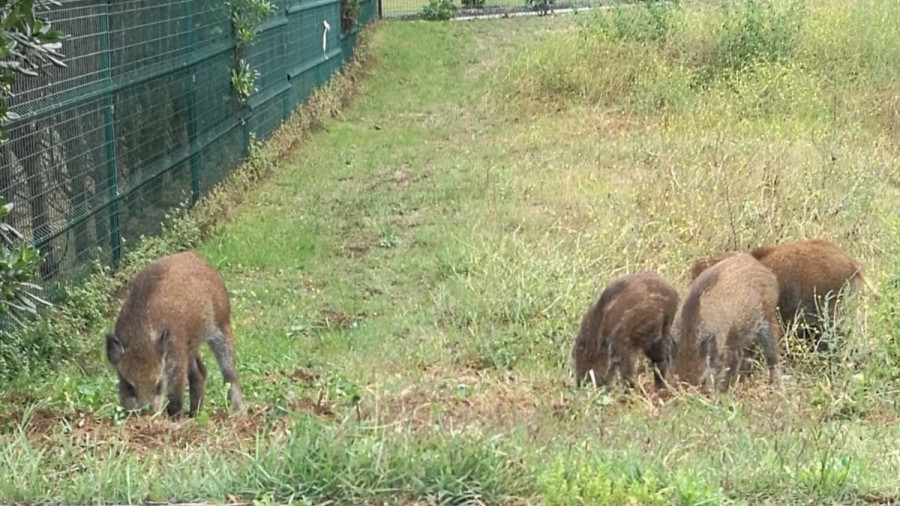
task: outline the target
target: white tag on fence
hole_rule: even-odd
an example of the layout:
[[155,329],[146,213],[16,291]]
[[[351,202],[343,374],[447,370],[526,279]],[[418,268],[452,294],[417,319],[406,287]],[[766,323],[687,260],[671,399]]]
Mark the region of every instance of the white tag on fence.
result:
[[323,32],[322,45],[323,53],[325,53],[325,58],[328,59],[327,52],[327,35],[331,28],[327,20],[323,20],[324,29]]

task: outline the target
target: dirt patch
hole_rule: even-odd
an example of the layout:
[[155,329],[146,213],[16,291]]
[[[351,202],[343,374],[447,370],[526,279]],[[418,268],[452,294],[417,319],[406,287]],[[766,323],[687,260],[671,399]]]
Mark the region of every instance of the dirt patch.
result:
[[402,213],[395,213],[390,219],[390,223],[398,228],[407,230],[416,228],[422,225],[425,221],[421,212],[417,209],[415,209]]
[[351,314],[339,309],[327,308],[320,311],[317,320],[314,324],[314,327],[321,329],[333,330],[353,327],[366,318],[367,314],[364,312],[359,312]]
[[[55,425],[59,422],[59,416],[57,412],[49,409],[35,409],[30,414],[27,423],[24,428],[27,433],[37,432],[44,433],[51,431]],[[4,414],[0,419],[0,426],[5,431],[17,428],[21,428],[21,425],[26,416],[25,412],[21,410],[17,410]]]
[[324,398],[324,397],[321,393],[316,401],[309,397],[305,397],[293,403],[291,408],[295,411],[304,413],[318,417],[323,419],[330,420],[336,416],[330,401]]
[[374,182],[369,185],[366,191],[372,191],[378,189],[383,186],[388,185],[395,189],[406,189],[412,184],[421,181],[430,177],[430,173],[426,172],[415,174],[411,165],[408,162],[403,164],[398,168],[377,178]]
[[197,445],[211,445],[226,451],[238,449],[244,443],[252,442],[257,434],[263,431],[268,435],[279,432],[284,426],[284,421],[267,422],[268,409],[252,409],[242,417],[225,413],[212,413],[206,421],[186,417],[176,420],[163,416],[133,416],[120,421],[101,418],[91,413],[74,413],[66,414],[48,409],[36,409],[27,418],[24,412],[18,411],[7,414],[4,418],[7,428],[10,423],[23,430],[31,443],[39,447],[52,446],[58,443],[60,433],[67,435],[67,439],[84,448],[91,448],[120,445],[133,452],[144,453],[164,448],[184,450]]
[[266,382],[270,384],[278,384],[290,382],[308,387],[312,387],[316,385],[318,381],[322,378],[321,374],[308,368],[298,367],[292,371],[286,370],[277,370],[271,373],[266,376]]
[[364,257],[370,251],[375,247],[376,243],[373,239],[364,237],[354,240],[345,242],[341,247],[341,254],[346,257],[353,259]]
[[363,418],[374,418],[378,424],[408,424],[415,428],[425,429],[438,425],[449,430],[477,427],[502,430],[526,423],[547,407],[540,392],[543,386],[524,381],[513,374],[505,373],[496,374],[468,369],[445,371],[438,368],[428,367],[425,377],[398,393],[377,393],[363,403]]
[[394,184],[399,186],[404,187],[408,186],[409,182],[409,174],[408,170],[400,169],[394,172],[391,178]]
[[312,385],[320,378],[319,374],[309,370],[305,368],[296,368],[290,376],[291,379],[295,381],[299,381],[307,385]]

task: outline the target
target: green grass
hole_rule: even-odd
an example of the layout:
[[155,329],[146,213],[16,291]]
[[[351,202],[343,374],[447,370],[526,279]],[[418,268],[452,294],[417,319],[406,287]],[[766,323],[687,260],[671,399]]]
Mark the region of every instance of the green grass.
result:
[[[420,14],[423,8],[429,4],[428,0],[383,0],[382,7],[382,14],[387,18]],[[519,0],[493,0],[485,2],[485,8],[497,7],[514,8],[525,7],[524,1]],[[463,8],[461,2],[457,1],[452,3],[459,9]]]
[[[382,0],[382,14],[386,19],[405,16],[420,15],[423,8],[429,4],[429,0]],[[485,0],[482,8],[485,12],[494,14],[498,12],[524,10],[530,6],[523,0]],[[582,10],[610,3],[603,0],[556,0],[555,8],[560,8],[563,3],[567,9],[570,5]],[[466,6],[459,0],[454,0],[450,2],[459,10],[464,10],[468,13],[471,8]]]
[[[211,367],[206,410],[194,421],[122,417],[116,408],[114,374],[103,365],[102,334],[84,336],[95,352],[50,371],[39,369],[4,386],[0,445],[0,502],[196,500],[360,504],[460,504],[477,499],[490,504],[847,504],[900,499],[896,360],[900,353],[900,220],[896,207],[899,170],[896,85],[899,9],[885,2],[807,4],[795,44],[771,45],[773,58],[756,59],[726,45],[731,19],[706,4],[661,13],[613,12],[610,18],[570,16],[458,23],[384,23],[372,36],[378,59],[351,107],[287,159],[234,210],[234,218],[198,248],[221,272],[232,295],[239,368],[250,412],[246,418],[227,418],[224,387]],[[792,351],[786,356],[785,388],[776,393],[754,380],[719,398],[685,393],[666,397],[573,389],[567,358],[580,316],[610,278],[627,271],[653,267],[672,280],[684,295],[691,259],[716,250],[816,235],[832,238],[861,260],[882,296],[857,298],[849,341],[827,361]],[[782,27],[759,31],[761,45]]]

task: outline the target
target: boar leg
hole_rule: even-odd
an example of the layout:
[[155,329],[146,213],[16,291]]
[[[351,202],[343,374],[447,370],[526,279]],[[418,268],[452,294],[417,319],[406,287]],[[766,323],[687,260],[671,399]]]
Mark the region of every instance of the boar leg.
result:
[[173,383],[169,385],[167,408],[167,414],[173,418],[178,418],[182,415],[183,407],[184,375],[183,369],[173,376],[176,378]]
[[621,378],[627,390],[630,390],[634,388],[633,376],[634,372],[634,358],[632,354],[627,352],[620,355],[618,359]]
[[201,407],[205,389],[205,383],[207,372],[199,354],[191,361],[189,368],[188,377],[190,393],[190,410],[189,415],[194,417]]
[[671,342],[670,338],[666,338],[659,341],[653,345],[647,350],[646,354],[653,364],[654,384],[655,388],[660,389],[665,387],[665,379],[666,378],[670,360],[671,348]]
[[244,410],[244,404],[237,371],[235,364],[234,342],[233,335],[230,325],[225,325],[222,330],[217,329],[209,340],[209,344],[215,356],[220,368],[224,380],[229,386],[228,394],[232,410],[240,412]]
[[700,355],[704,362],[707,368],[707,378],[713,391],[715,391],[719,368],[719,356],[717,342],[714,335],[707,335],[702,339],[700,346]]
[[777,350],[774,336],[770,327],[764,326],[758,330],[758,340],[766,360],[770,374],[770,383],[774,385],[780,385],[781,380],[779,371]]
[[743,347],[739,346],[736,346],[727,350],[727,368],[724,381],[723,389],[726,391],[732,387],[735,381],[739,376],[743,358]]

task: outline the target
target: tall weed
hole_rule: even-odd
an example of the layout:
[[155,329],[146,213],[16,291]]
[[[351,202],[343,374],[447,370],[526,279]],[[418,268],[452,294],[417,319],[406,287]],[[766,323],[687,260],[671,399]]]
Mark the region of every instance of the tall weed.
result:
[[900,61],[900,4],[885,2],[806,2],[802,0],[742,0],[735,2],[699,2],[690,4],[653,2],[622,4],[582,17],[576,29],[560,32],[540,44],[526,48],[501,77],[499,87],[519,102],[559,105],[592,104],[642,116],[680,117],[687,120],[724,114],[745,118],[800,121],[809,127],[854,121],[884,132],[892,138],[900,137],[900,107],[890,99],[897,90],[894,77]]
[[721,24],[717,27],[718,35],[714,45],[710,50],[715,54],[716,72],[727,69],[738,70],[754,62],[762,61],[771,62],[791,60],[800,41],[800,35],[805,12],[804,0],[744,0],[736,2],[722,2]]

